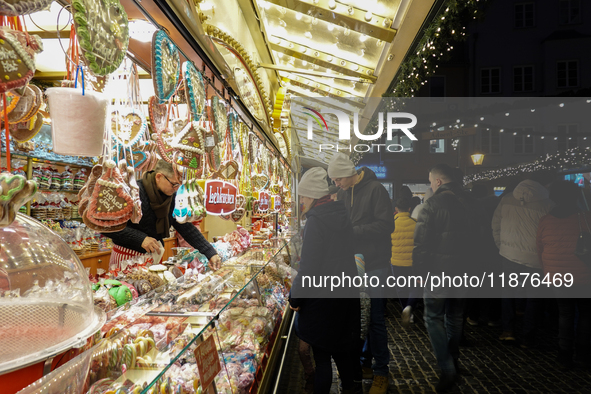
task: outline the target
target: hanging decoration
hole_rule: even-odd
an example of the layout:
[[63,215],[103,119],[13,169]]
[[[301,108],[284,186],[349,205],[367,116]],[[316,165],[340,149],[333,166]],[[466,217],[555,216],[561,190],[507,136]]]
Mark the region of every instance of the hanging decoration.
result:
[[3,172],[0,176],[0,227],[6,227],[13,223],[20,208],[36,194],[37,190],[37,186],[36,182],[28,180],[23,175],[14,175],[8,172]]
[[176,46],[164,31],[160,30],[154,33],[152,43],[152,72],[155,94],[161,104],[170,99],[176,90],[180,77],[180,59],[178,50]]
[[204,113],[207,98],[206,97],[205,88],[201,74],[196,68],[192,62],[187,61],[183,63],[182,71],[184,82],[184,89],[187,103],[190,110],[192,121],[199,121]]
[[82,58],[87,66],[95,75],[104,76],[112,73],[119,68],[125,57],[129,42],[129,32],[128,19],[125,10],[118,0],[72,0],[72,14],[81,51]]
[[33,77],[36,69],[35,64],[35,55],[43,50],[42,42],[40,37],[36,35],[30,35],[22,31],[15,30],[8,28],[0,29],[0,51],[3,55],[2,60],[3,72],[0,76],[0,93],[5,93],[12,90],[18,94],[22,94],[24,88]]
[[111,113],[111,131],[117,143],[121,145],[125,148],[129,148],[137,143],[144,136],[147,129],[147,119],[136,109],[129,107],[121,111],[116,110]]
[[549,154],[540,157],[533,162],[509,166],[504,168],[483,171],[475,174],[464,176],[464,184],[472,183],[484,180],[492,180],[502,178],[522,175],[526,173],[530,173],[547,170],[554,171],[565,171],[571,169],[578,170],[584,168],[586,172],[590,166],[591,160],[591,148],[576,147],[554,154]]
[[202,170],[202,156],[205,152],[204,137],[206,131],[203,127],[199,126],[197,122],[188,122],[185,127],[174,139],[171,144],[171,149],[176,150],[173,162],[178,165],[200,171]]
[[51,4],[54,0],[0,0],[0,16],[17,16],[24,15],[40,11],[46,10]]
[[229,214],[235,211],[236,205],[237,187],[228,182],[220,180],[208,180],[205,184],[205,208],[208,214],[216,215]]

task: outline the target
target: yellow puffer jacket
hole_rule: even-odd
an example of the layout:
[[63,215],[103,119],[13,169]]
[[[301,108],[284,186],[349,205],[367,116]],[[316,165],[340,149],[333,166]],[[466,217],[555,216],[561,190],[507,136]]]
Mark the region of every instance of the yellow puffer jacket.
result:
[[412,266],[412,255],[414,244],[414,233],[416,224],[416,220],[410,217],[410,212],[400,212],[395,215],[395,231],[391,234],[392,244],[392,251],[391,264],[395,266]]

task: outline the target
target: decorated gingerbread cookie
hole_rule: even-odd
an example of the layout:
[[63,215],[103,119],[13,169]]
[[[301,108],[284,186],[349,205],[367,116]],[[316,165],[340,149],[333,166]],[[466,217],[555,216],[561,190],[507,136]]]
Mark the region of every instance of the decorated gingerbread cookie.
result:
[[17,16],[24,15],[48,9],[51,4],[53,0],[0,0],[0,15],[7,16]]
[[11,90],[16,90],[20,94],[23,92],[18,90],[24,88],[33,77],[35,72],[35,55],[42,51],[42,41],[37,35],[26,35],[24,32],[6,29],[0,29],[0,93],[4,93]]
[[206,95],[205,88],[201,74],[196,68],[192,62],[187,61],[182,64],[182,72],[184,80],[184,88],[186,100],[189,105],[191,116],[193,121],[199,121],[204,112],[206,100],[207,100]]
[[27,181],[25,177],[20,175],[14,175],[5,171],[4,173],[0,174],[0,227],[8,226],[13,222],[20,207],[32,198],[37,191],[37,184],[33,181]]
[[120,111],[113,111],[111,114],[111,132],[117,143],[126,148],[136,144],[143,136],[147,129],[147,122],[144,115],[137,109],[130,108]]
[[180,58],[177,48],[164,31],[160,30],[154,33],[152,44],[152,54],[153,58],[152,67],[152,72],[155,94],[162,104],[169,99],[175,91],[180,77]]
[[83,60],[93,73],[100,76],[105,76],[117,70],[126,55],[129,41],[129,34],[128,19],[125,10],[118,0],[72,0],[72,13]]
[[[119,224],[130,219],[133,207],[133,202],[125,185],[121,175],[118,169],[113,161],[107,161],[103,175],[97,181],[87,210],[89,219],[94,220],[92,219],[111,221],[115,224]],[[104,223],[96,221],[96,224],[101,225]]]
[[178,165],[196,170],[198,170],[201,166],[201,158],[205,151],[204,133],[205,129],[200,126],[197,122],[190,122],[185,127],[174,139],[171,145],[171,147],[177,151],[174,162]]

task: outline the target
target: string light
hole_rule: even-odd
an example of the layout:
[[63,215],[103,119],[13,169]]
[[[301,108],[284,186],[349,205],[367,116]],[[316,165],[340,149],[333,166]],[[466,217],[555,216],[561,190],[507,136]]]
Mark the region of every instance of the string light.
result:
[[475,174],[469,175],[464,177],[464,184],[472,183],[484,180],[491,180],[515,176],[525,173],[532,173],[540,171],[564,171],[570,169],[578,169],[587,166],[591,163],[591,148],[574,147],[555,154],[547,154],[530,163],[515,165],[500,169],[483,171]]

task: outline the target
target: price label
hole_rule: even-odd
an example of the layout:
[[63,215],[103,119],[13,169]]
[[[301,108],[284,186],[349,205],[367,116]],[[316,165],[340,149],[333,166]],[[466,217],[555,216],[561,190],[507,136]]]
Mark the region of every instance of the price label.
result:
[[215,140],[214,136],[207,136],[206,139],[205,143],[206,147],[214,147],[215,145]]
[[221,370],[220,362],[218,352],[214,340],[213,335],[211,335],[196,347],[194,353],[200,378],[202,388],[205,389],[212,383],[215,377]]

